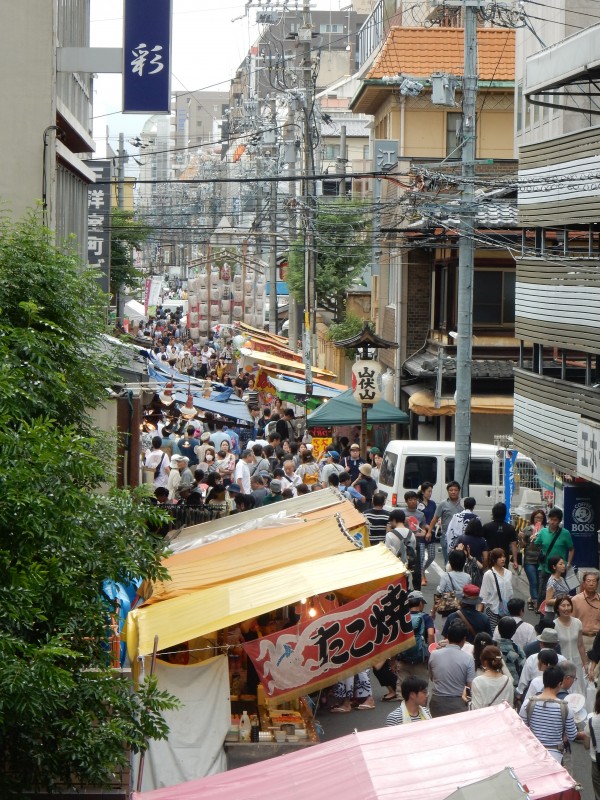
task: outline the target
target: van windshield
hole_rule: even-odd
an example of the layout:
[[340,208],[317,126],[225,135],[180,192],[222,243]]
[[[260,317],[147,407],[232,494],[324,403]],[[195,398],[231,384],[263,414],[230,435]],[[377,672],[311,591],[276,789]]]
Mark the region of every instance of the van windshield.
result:
[[398,458],[397,454],[390,452],[386,452],[384,455],[383,461],[380,469],[379,482],[387,486],[392,487],[394,486],[394,481]]

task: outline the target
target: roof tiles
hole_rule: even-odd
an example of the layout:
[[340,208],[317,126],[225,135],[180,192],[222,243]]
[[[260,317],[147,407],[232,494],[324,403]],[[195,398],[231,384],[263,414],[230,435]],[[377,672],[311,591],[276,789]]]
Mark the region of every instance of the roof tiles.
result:
[[[429,77],[432,72],[445,72],[456,75],[463,75],[464,30],[460,28],[422,28],[392,27],[381,51],[367,76],[367,80],[379,79],[401,73],[416,77]],[[479,80],[513,81],[515,76],[515,30],[502,28],[479,28],[477,32],[478,46],[478,64]]]

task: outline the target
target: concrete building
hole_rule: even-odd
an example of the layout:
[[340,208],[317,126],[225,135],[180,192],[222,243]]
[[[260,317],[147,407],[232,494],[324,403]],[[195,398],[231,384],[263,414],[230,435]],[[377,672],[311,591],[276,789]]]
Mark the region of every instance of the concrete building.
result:
[[0,127],[0,204],[16,219],[40,203],[46,225],[55,230],[58,242],[75,233],[79,255],[87,260],[87,186],[94,181],[94,174],[82,159],[95,150],[91,134],[92,74],[58,71],[57,47],[89,47],[89,0],[27,0],[27,2],[3,2],[0,30],[0,104],[12,122]]
[[597,115],[597,48],[600,26],[596,25],[563,38],[566,33],[580,27],[585,15],[591,13],[589,4],[577,4],[545,24],[539,35],[553,44],[542,50],[525,36],[517,51],[525,58],[517,63],[520,106],[516,129],[519,148],[519,219],[526,233],[517,266],[515,328],[522,347],[515,375],[514,441],[519,450],[534,458],[542,474],[548,499],[565,508],[565,526],[575,534],[576,564],[597,564],[597,530],[600,517],[600,353],[598,336],[600,329],[600,231],[598,221],[598,142],[600,138]]

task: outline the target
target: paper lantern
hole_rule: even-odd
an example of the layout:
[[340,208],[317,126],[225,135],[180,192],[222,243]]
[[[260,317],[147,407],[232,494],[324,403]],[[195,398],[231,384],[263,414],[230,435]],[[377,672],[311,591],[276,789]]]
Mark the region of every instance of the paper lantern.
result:
[[359,360],[354,363],[352,367],[352,388],[354,397],[360,404],[372,404],[377,402],[381,399],[383,390],[382,381],[382,368],[378,361],[370,360]]

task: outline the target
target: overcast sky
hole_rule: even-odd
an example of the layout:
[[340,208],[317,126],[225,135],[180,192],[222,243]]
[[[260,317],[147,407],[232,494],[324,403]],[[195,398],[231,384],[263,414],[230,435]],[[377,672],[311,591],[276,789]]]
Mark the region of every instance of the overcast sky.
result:
[[[252,7],[246,16],[246,0],[173,0],[172,49],[172,70],[171,91],[211,89],[228,92],[230,79],[259,34],[254,21],[259,0],[252,0]],[[119,131],[125,132],[127,138],[135,137],[140,133],[147,116],[135,114],[123,115],[119,113],[122,100],[121,75],[104,75],[97,76],[94,85],[94,133],[98,158],[105,155],[106,125],[109,129],[109,141],[113,149],[117,149]],[[91,45],[98,47],[122,47],[123,0],[91,0]],[[336,9],[347,4],[349,0],[319,0],[314,7]],[[290,6],[295,6],[295,0],[291,0]]]

